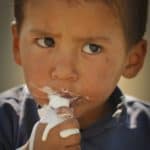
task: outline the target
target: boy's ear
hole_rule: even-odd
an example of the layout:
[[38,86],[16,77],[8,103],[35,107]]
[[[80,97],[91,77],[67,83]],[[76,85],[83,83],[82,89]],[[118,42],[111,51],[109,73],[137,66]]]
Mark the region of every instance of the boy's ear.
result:
[[123,71],[123,76],[126,78],[131,78],[136,76],[137,74],[141,69],[143,67],[144,61],[146,55],[147,49],[147,41],[143,40],[142,40],[139,42],[130,49],[128,53],[128,57],[126,62],[125,67]]
[[12,42],[13,46],[13,53],[14,59],[16,63],[16,64],[21,65],[20,49],[19,42],[19,34],[17,28],[17,26],[15,22],[12,22],[11,27],[12,32],[12,36],[13,44]]

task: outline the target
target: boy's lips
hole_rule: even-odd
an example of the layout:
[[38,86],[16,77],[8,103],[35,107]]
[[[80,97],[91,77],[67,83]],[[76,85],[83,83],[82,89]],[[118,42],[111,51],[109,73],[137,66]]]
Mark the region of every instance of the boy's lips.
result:
[[[60,96],[61,97],[68,99],[70,102],[70,106],[74,106],[72,105],[76,104],[81,101],[81,99],[85,101],[85,100],[88,101],[89,99],[89,97],[80,95],[81,94],[75,94],[75,92],[73,92],[70,90],[62,88],[61,90],[56,90],[55,88],[55,90],[52,88],[48,86],[46,86],[43,88],[38,88],[40,87],[33,85],[35,84],[31,84],[33,87],[46,94],[51,93],[52,95],[54,94],[55,96],[55,94]],[[48,97],[45,95],[44,97],[43,95],[41,96],[36,95],[37,98],[43,99],[47,99]]]
[[68,93],[64,92],[66,93],[61,92],[59,95],[64,98],[68,99],[70,102],[70,104],[75,103],[73,102],[77,101],[83,97],[78,95],[73,95],[72,93]]
[[[59,96],[68,100],[70,104],[70,108],[75,108],[73,107],[80,105],[78,104],[82,104],[80,103],[84,101],[88,101],[88,99],[86,97],[78,95],[74,95],[67,93],[59,92],[58,91],[56,95],[60,95]],[[46,96],[37,96],[35,97],[41,99],[45,104],[46,100],[50,99]]]
[[61,91],[60,93],[58,92],[59,95],[64,98],[68,99],[70,102],[70,107],[73,107],[78,105],[82,103],[83,104],[84,103],[85,105],[86,102],[90,102],[88,101],[90,100],[88,96],[84,96],[79,94],[75,94],[75,93],[71,91],[70,93],[69,89],[67,92],[67,90],[65,91]]

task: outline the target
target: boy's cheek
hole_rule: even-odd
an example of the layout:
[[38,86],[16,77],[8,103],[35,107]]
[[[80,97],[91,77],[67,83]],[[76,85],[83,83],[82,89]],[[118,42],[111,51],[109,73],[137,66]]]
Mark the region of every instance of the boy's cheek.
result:
[[[84,84],[82,89],[80,89],[84,91],[82,92],[85,96],[89,97],[89,101],[92,102],[103,101],[109,96],[112,91],[112,89],[115,87],[113,86],[115,85],[111,85],[106,83],[104,82],[106,81],[100,81],[102,82],[98,81],[95,81],[95,83],[91,83],[91,81],[89,81]],[[112,88],[112,86],[114,87]]]

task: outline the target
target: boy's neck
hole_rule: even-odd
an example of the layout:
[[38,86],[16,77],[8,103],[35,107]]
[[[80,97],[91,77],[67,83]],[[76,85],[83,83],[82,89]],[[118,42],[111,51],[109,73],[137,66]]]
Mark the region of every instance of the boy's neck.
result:
[[97,109],[91,110],[82,117],[78,119],[80,126],[81,129],[85,129],[87,128],[96,122],[96,121],[101,119],[105,117],[108,113],[112,111],[109,104],[106,102],[107,103],[103,103],[105,104],[101,106],[96,108]]

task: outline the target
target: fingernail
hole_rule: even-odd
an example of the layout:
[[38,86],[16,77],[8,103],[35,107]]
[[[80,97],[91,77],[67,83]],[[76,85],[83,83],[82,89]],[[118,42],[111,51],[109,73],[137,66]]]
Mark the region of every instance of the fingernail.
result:
[[72,135],[79,134],[80,132],[81,131],[77,128],[73,128],[71,129],[67,129],[60,132],[60,137],[62,138],[66,138]]
[[66,120],[72,118],[73,118],[73,114],[65,113],[63,114],[58,114],[59,117],[62,118]]

